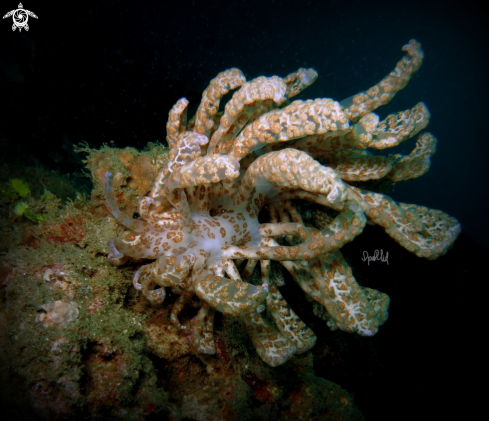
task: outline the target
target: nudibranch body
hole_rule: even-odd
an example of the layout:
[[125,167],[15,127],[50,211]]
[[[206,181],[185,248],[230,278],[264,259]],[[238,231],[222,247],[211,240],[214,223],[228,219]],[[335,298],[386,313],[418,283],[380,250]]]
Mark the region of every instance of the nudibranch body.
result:
[[[154,305],[163,303],[166,286],[179,295],[171,314],[172,323],[183,329],[177,315],[195,294],[203,303],[193,323],[192,342],[198,351],[209,354],[216,353],[213,337],[213,317],[216,310],[243,320],[260,357],[271,366],[282,364],[295,354],[305,352],[314,345],[316,337],[284,300],[278,288],[284,284],[282,273],[271,261],[279,262],[310,297],[326,309],[330,328],[371,336],[387,318],[389,296],[358,284],[340,251],[341,247],[361,233],[367,221],[380,225],[402,246],[419,256],[434,259],[446,252],[461,230],[457,220],[437,210],[395,202],[387,196],[354,187],[347,183],[374,180],[399,181],[417,177],[427,172],[437,141],[430,133],[421,133],[411,155],[372,156],[366,148],[381,149],[394,146],[418,134],[428,124],[429,114],[422,102],[411,109],[391,115],[381,122],[372,111],[389,101],[419,69],[423,56],[420,45],[413,40],[402,49],[408,53],[390,74],[373,87],[339,103],[330,99],[289,100],[315,81],[317,74],[313,69],[301,69],[285,77],[260,77],[247,82],[239,69],[229,69],[212,80],[193,119],[187,122],[186,113],[188,100],[181,98],[168,114],[167,139],[170,148],[168,162],[156,179],[151,192],[139,201],[140,219],[133,220],[118,209],[112,190],[112,174],[107,172],[105,186],[108,209],[114,217],[133,232],[124,240],[116,238],[109,240],[109,261],[120,266],[129,258],[155,260],[137,270],[133,283]],[[333,210],[336,214],[316,212],[315,227],[305,223],[295,202],[299,198]],[[218,111],[222,97],[232,90],[237,90],[222,111]],[[263,209],[269,212],[269,223],[259,223],[258,216]]]

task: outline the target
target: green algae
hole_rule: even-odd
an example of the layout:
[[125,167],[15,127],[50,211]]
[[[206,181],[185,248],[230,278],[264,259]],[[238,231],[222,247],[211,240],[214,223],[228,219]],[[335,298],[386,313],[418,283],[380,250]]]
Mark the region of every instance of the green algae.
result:
[[[64,206],[48,191],[42,198],[33,198],[32,209],[43,207],[46,217],[38,226],[29,226],[23,223],[9,224],[10,241],[1,258],[2,280],[8,286],[1,290],[0,306],[2,325],[1,341],[5,352],[2,359],[2,368],[21,376],[27,389],[40,391],[52,401],[59,401],[61,409],[54,409],[38,397],[38,405],[46,404],[44,411],[50,416],[67,408],[71,412],[92,413],[93,417],[118,413],[121,418],[120,407],[132,408],[138,415],[127,413],[127,419],[138,419],[144,416],[143,406],[151,407],[151,412],[157,412],[165,406],[167,393],[158,386],[153,365],[145,353],[144,325],[146,316],[125,306],[128,290],[132,290],[132,271],[127,268],[120,269],[109,264],[105,258],[107,235],[118,235],[120,230],[114,222],[110,223],[106,214],[95,214],[90,203],[82,196]],[[50,304],[55,301],[77,306],[78,316],[64,325],[57,324],[58,318],[45,313]],[[100,378],[106,383],[113,379],[118,383],[116,398],[110,403],[100,401],[104,395]],[[7,227],[10,213],[3,213],[2,226]]]

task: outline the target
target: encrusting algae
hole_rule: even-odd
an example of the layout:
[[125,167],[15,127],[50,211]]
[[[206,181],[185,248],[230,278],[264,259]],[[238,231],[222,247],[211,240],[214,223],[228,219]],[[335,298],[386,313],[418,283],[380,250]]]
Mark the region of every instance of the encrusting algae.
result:
[[[107,212],[101,187],[94,178],[95,186],[91,200],[81,197],[64,203],[52,194],[52,201],[46,207],[42,193],[27,196],[31,208],[44,215],[43,221],[37,224],[16,215],[6,206],[1,207],[1,227],[5,234],[0,261],[1,298],[0,303],[0,345],[2,368],[2,396],[14,419],[71,419],[75,416],[113,420],[143,420],[153,413],[171,419],[241,420],[262,419],[295,419],[302,413],[316,414],[327,410],[336,413],[339,419],[362,419],[349,394],[334,383],[315,376],[312,365],[312,355],[308,354],[285,365],[276,373],[257,356],[243,326],[234,319],[221,319],[216,330],[216,355],[202,356],[191,346],[191,332],[178,330],[171,322],[171,311],[177,297],[170,292],[162,306],[153,306],[131,286],[134,273],[143,261],[134,261],[119,269],[107,261],[107,238],[126,236],[125,231]],[[166,149],[159,145],[152,145],[145,152],[107,148],[88,151],[87,165],[95,175],[117,167],[122,174],[116,192],[125,209],[137,210],[137,185],[126,182],[139,173],[157,174],[165,162]],[[202,303],[194,296],[179,317],[183,324],[190,324]],[[23,180],[33,186],[40,175],[36,171],[36,178]]]

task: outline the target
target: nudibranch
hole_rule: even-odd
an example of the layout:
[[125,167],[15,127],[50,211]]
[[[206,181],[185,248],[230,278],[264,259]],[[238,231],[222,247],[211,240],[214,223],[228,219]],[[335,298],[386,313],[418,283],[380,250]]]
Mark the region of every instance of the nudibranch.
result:
[[[112,189],[112,173],[106,173],[105,190],[108,209],[115,218],[133,233],[125,239],[110,238],[108,260],[119,266],[129,258],[154,260],[138,269],[132,283],[154,305],[162,304],[167,286],[179,296],[171,312],[171,322],[183,329],[177,315],[195,294],[202,303],[192,327],[192,344],[199,352],[212,354],[216,352],[213,336],[214,311],[242,319],[260,357],[271,366],[281,365],[295,354],[307,351],[315,344],[316,337],[286,302],[279,290],[285,283],[279,264],[283,266],[304,291],[327,311],[329,328],[371,336],[386,321],[389,299],[386,294],[358,285],[340,251],[341,247],[361,233],[367,221],[377,224],[406,249],[420,257],[435,259],[450,248],[461,229],[457,220],[440,211],[397,202],[385,195],[355,187],[352,183],[373,180],[401,181],[421,176],[428,170],[437,141],[429,132],[418,135],[415,149],[408,155],[373,156],[366,148],[382,149],[395,146],[421,132],[428,124],[429,112],[421,102],[411,109],[390,115],[383,122],[372,111],[390,101],[418,70],[424,57],[420,45],[412,39],[403,49],[407,54],[384,79],[366,91],[340,102],[330,99],[290,100],[315,81],[317,74],[313,69],[301,69],[285,77],[260,77],[247,81],[240,70],[233,68],[219,74],[204,92],[195,117],[186,121],[188,101],[183,97],[171,108],[167,125],[168,161],[154,182],[151,192],[139,201],[139,219],[132,219],[119,210]],[[312,202],[334,212],[317,212],[314,225],[305,222],[296,203],[298,199]],[[220,101],[230,90],[236,90],[230,101],[219,111]],[[268,223],[260,223],[258,217],[261,210],[268,211]]]

